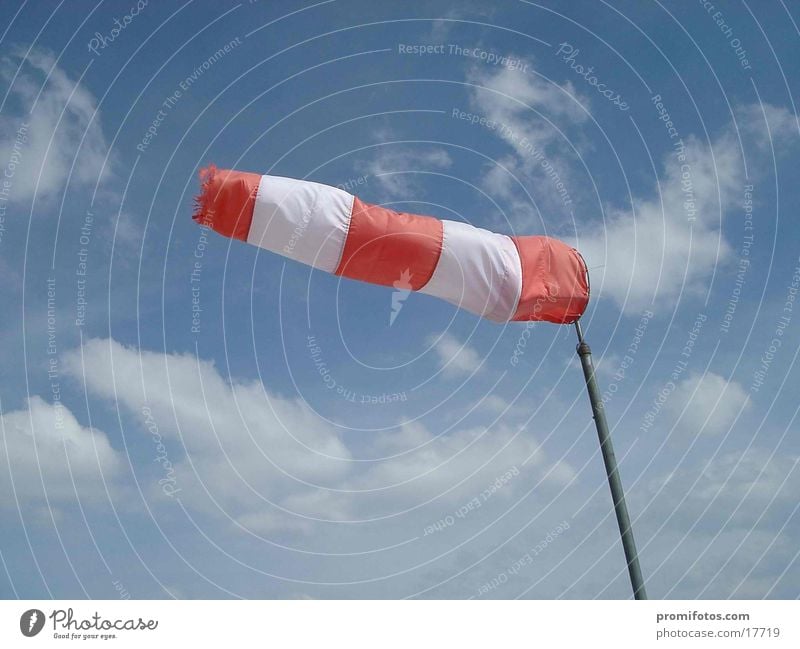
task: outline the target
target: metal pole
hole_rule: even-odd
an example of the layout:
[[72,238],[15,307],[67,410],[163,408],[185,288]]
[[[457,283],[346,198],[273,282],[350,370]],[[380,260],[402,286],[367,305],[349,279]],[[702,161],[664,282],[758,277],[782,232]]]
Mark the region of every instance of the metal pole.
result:
[[635,599],[647,599],[644,583],[638,559],[634,538],[615,455],[602,401],[596,381],[590,346],[585,342],[580,322],[576,321],[575,325],[578,338],[577,352],[580,358],[594,418],[613,502],[626,560]]

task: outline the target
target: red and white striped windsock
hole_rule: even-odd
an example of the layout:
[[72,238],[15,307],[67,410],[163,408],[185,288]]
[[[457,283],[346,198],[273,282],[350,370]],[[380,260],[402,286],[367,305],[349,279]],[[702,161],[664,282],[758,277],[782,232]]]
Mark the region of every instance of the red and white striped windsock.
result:
[[227,237],[235,238],[330,273],[375,284],[417,291],[438,297],[475,314],[497,322],[542,320],[562,324],[574,322],[583,314],[589,300],[588,273],[580,253],[560,241],[546,236],[505,236],[459,222],[400,212],[367,203],[341,189],[308,181],[209,167],[200,172],[202,187],[193,219]]

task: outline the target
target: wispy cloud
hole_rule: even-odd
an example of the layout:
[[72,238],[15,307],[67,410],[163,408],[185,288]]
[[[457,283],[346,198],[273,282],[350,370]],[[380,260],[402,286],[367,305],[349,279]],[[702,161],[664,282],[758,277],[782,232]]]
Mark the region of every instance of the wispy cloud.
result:
[[575,151],[582,139],[579,127],[588,120],[587,101],[570,81],[560,84],[537,75],[535,63],[528,60],[525,71],[521,69],[474,67],[466,78],[471,85],[470,104],[477,114],[491,121],[491,131],[513,148],[514,154],[502,156],[495,164],[488,166],[481,183],[491,196],[506,205],[509,222],[523,234],[540,225],[542,209],[549,214],[550,225],[554,225],[554,215],[560,215],[562,220],[571,214],[577,194],[572,176]]
[[475,86],[471,93],[472,107],[500,125],[493,129],[514,151],[502,157],[483,174],[483,186],[506,210],[511,224],[519,228],[541,227],[540,211],[545,207],[548,217],[543,226],[568,233],[573,223],[562,215],[572,216],[579,228],[577,244],[593,271],[593,293],[611,299],[630,314],[652,306],[672,307],[683,293],[694,294],[702,290],[715,267],[732,259],[732,248],[722,235],[722,223],[731,209],[743,200],[745,185],[745,163],[740,143],[746,148],[751,179],[762,173],[759,161],[768,150],[784,151],[795,143],[800,129],[797,116],[787,109],[766,104],[737,106],[736,119],[708,144],[691,135],[662,158],[660,174],[651,190],[640,190],[625,207],[606,205],[604,220],[589,220],[576,209],[585,193],[573,179],[581,177],[575,150],[580,151],[581,127],[588,119],[589,99],[577,93],[571,82],[558,84],[518,70],[475,68],[467,77]]
[[738,107],[736,111],[736,121],[747,142],[757,147],[762,153],[774,150],[781,155],[795,145],[800,134],[800,118],[786,107],[778,106],[763,102],[759,104],[750,104]]
[[67,182],[88,185],[110,175],[110,168],[106,165],[107,143],[102,131],[96,100],[92,93],[56,64],[54,56],[43,49],[34,49],[26,55],[25,50],[16,48],[0,60],[0,77],[10,86],[5,108],[0,118],[0,163],[5,164],[14,157],[19,160],[14,169],[10,199],[24,201],[36,195],[41,198],[51,197],[62,191]]
[[428,344],[433,346],[433,350],[437,354],[440,367],[445,376],[450,377],[466,376],[473,374],[479,370],[482,360],[480,355],[475,349],[460,341],[450,333],[445,333],[439,336],[432,336],[428,338]]
[[359,171],[376,179],[385,200],[414,200],[420,198],[420,188],[425,172],[438,172],[449,168],[453,164],[450,155],[443,149],[428,147],[416,147],[388,142],[380,147],[371,159],[359,165]]
[[736,111],[736,124],[730,124],[708,145],[692,135],[683,139],[684,148],[677,147],[663,158],[661,175],[651,194],[641,193],[633,198],[632,209],[608,208],[605,223],[591,222],[581,234],[579,246],[591,268],[603,268],[594,272],[593,287],[598,295],[610,297],[627,312],[636,313],[647,307],[672,308],[683,293],[696,294],[704,289],[715,268],[733,259],[733,250],[722,234],[723,223],[734,210],[744,202],[746,189],[764,174],[764,155],[768,150],[785,151],[798,143],[797,117],[786,109],[767,104],[740,106]]
[[680,431],[696,435],[719,435],[728,432],[742,410],[749,406],[749,396],[744,387],[734,381],[730,381],[715,373],[710,372],[703,374],[695,374],[678,383],[672,398],[669,402],[669,409],[677,421]]
[[579,239],[579,247],[593,273],[594,294],[610,297],[627,312],[636,313],[657,303],[660,308],[672,307],[684,292],[695,293],[701,289],[715,267],[731,258],[732,248],[721,235],[721,220],[736,200],[742,200],[744,190],[742,162],[735,140],[727,134],[708,147],[694,137],[686,138],[681,159],[673,151],[663,159],[663,172],[653,196],[634,196],[632,209],[609,208],[605,222],[589,222]]

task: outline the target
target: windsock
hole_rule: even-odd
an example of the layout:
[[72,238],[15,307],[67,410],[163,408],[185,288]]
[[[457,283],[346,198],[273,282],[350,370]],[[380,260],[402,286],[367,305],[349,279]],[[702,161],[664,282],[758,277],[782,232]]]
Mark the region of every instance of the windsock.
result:
[[495,322],[520,321],[546,321],[562,324],[574,323],[583,313],[589,300],[588,271],[578,251],[555,239],[544,236],[505,236],[464,223],[396,211],[364,202],[342,189],[309,181],[217,168],[212,165],[200,171],[202,190],[196,201],[194,220],[224,236],[240,240],[335,275],[434,296]]

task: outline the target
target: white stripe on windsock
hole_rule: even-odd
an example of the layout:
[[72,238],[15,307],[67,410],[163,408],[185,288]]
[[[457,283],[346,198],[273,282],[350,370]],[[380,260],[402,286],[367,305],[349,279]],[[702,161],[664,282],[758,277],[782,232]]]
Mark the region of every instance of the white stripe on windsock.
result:
[[467,223],[443,220],[443,239],[441,256],[432,277],[420,292],[441,298],[461,308],[495,321],[504,322],[512,317],[517,307],[522,285],[522,269],[518,251],[510,237],[475,227]]
[[247,238],[249,243],[333,274],[339,264],[351,216],[354,196],[338,188],[313,182],[281,177],[264,175],[261,179],[255,201],[251,226]]

